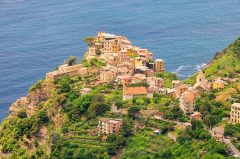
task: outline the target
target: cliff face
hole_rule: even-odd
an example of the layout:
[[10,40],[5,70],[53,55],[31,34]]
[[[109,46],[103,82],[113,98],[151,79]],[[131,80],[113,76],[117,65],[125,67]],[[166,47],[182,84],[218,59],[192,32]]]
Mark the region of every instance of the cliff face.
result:
[[54,86],[50,83],[44,82],[41,86],[41,87],[33,91],[31,91],[26,95],[28,96],[22,97],[18,99],[13,103],[9,109],[9,112],[10,116],[16,116],[18,113],[19,112],[24,109],[25,110],[26,110],[27,115],[30,116],[37,110],[36,107],[37,106],[47,100],[51,95],[51,87]]
[[[27,95],[16,100],[12,105],[9,110],[9,115],[2,123],[0,127],[0,147],[1,151],[0,153],[0,157],[11,158],[18,156],[25,158],[29,155],[20,155],[25,153],[31,155],[36,153],[41,146],[45,153],[46,154],[50,154],[50,146],[51,148],[50,137],[51,133],[48,128],[46,124],[43,124],[43,121],[50,121],[50,115],[48,118],[48,114],[51,110],[50,108],[47,112],[43,105],[50,99],[52,98],[52,92],[55,88],[54,84],[44,81],[36,88],[31,90]],[[26,117],[19,114],[22,112],[26,113]],[[18,152],[14,156],[12,152],[16,152],[18,148]],[[54,125],[55,121],[54,119],[51,125]]]

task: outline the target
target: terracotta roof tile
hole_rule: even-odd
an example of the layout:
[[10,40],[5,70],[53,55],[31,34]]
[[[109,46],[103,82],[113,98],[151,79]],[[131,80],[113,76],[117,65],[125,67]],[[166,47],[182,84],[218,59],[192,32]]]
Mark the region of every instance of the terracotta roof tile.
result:
[[147,90],[146,87],[126,87],[124,90],[124,94],[129,95],[142,95],[147,94]]

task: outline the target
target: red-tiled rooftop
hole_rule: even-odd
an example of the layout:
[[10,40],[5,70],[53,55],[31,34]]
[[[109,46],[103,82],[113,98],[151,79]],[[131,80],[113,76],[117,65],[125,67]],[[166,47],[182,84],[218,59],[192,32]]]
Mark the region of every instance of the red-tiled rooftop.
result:
[[165,114],[162,112],[158,112],[154,114],[157,116],[160,116]]
[[146,87],[126,87],[124,90],[124,94],[129,95],[143,95],[147,94],[147,90]]

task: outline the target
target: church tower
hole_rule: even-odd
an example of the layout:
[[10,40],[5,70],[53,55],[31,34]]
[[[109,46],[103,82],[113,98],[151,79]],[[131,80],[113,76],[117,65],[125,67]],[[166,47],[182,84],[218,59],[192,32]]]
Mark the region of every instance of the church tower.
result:
[[202,70],[200,71],[199,72],[197,78],[197,83],[200,83],[198,84],[203,83],[201,84],[207,83],[205,76]]

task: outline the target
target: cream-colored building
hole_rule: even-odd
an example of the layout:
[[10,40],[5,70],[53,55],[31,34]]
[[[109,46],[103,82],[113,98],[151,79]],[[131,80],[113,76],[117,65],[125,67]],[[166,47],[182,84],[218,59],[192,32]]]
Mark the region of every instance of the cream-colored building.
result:
[[194,85],[194,89],[198,91],[198,94],[200,94],[204,92],[205,91],[209,90],[211,86],[208,84],[210,84],[206,78],[203,72],[204,71],[199,71],[198,75],[197,76],[196,83]]
[[183,81],[177,80],[173,80],[172,83],[172,88],[176,88],[183,84]]
[[96,56],[96,48],[94,47],[88,47],[88,56]]
[[192,90],[188,90],[186,91],[181,95],[180,100],[180,107],[183,111],[186,114],[190,114],[194,112],[195,104],[196,95],[195,92],[192,91]]
[[230,121],[233,123],[240,123],[240,103],[234,103],[233,105],[232,103],[230,117]]

